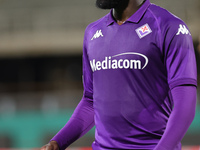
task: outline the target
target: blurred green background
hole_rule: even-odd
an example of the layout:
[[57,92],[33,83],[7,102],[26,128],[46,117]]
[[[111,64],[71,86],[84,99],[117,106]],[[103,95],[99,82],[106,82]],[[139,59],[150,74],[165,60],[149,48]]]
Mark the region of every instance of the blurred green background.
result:
[[[25,148],[40,147],[46,143],[65,125],[82,96],[82,42],[85,28],[90,23],[105,15],[108,11],[97,9],[95,6],[95,0],[17,0],[0,0],[0,94],[0,147],[11,148]],[[200,0],[174,0],[160,1],[152,0],[150,1],[167,9],[181,18],[186,22],[192,33],[198,67],[198,77],[200,80],[200,45],[198,49],[200,30]],[[196,111],[196,116],[190,128],[182,141],[183,145],[200,145],[200,88],[198,88],[198,105]],[[94,139],[94,128],[71,146],[90,146]],[[198,79],[198,86],[200,84]]]

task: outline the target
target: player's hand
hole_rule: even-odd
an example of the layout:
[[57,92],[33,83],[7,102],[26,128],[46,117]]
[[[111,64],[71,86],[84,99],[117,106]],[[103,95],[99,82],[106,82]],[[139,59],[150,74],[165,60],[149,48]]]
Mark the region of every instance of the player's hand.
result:
[[56,141],[52,141],[42,147],[41,148],[40,150],[59,150],[59,147]]

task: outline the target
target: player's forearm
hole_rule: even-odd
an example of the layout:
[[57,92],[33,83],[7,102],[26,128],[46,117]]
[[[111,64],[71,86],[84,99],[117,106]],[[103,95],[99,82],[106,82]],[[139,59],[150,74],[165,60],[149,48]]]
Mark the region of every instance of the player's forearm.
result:
[[60,150],[63,150],[76,140],[89,131],[94,125],[94,113],[92,100],[85,98],[85,99],[81,101],[75,110],[72,116],[66,125],[55,135],[51,141],[57,141],[58,144],[60,148]]
[[160,141],[154,150],[175,150],[175,148],[177,145],[182,139],[190,125],[193,119],[195,114],[196,100],[196,87],[194,86],[178,86],[180,87],[176,87],[171,91],[174,102],[174,107],[172,112],[169,118],[166,129]]

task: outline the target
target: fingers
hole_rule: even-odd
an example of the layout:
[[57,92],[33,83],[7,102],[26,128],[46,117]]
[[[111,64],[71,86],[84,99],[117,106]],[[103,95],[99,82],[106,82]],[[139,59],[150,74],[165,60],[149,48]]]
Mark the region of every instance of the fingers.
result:
[[44,146],[39,149],[41,150],[46,150],[46,146]]
[[40,148],[42,149],[39,150],[59,150],[59,147],[56,141],[52,141],[46,145]]
[[46,150],[46,145],[42,147],[41,146],[40,150]]

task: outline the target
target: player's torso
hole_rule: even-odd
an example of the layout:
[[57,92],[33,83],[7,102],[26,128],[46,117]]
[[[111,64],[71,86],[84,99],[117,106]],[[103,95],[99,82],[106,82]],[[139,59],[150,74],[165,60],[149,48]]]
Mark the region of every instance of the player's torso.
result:
[[[111,24],[113,25],[101,27],[93,29],[88,40],[88,50],[87,50],[89,58],[92,63],[91,67],[92,67],[93,71],[105,70],[110,69],[131,69],[138,70],[146,68],[149,62],[149,59],[155,59],[152,57],[159,57],[162,55],[157,45],[158,36],[151,36],[154,34],[150,27],[147,23],[142,24],[126,23],[121,26],[115,23]],[[102,65],[102,61],[104,61],[105,59],[109,66]],[[129,63],[125,60],[125,59],[129,59]],[[123,61],[119,60],[123,58]],[[135,64],[135,67],[131,66]],[[137,62],[130,61],[134,60]],[[117,62],[114,61],[117,60]]]
[[[118,86],[122,86],[126,87],[128,83],[132,84],[132,91],[136,85],[137,87],[136,92],[141,89],[145,88],[158,90],[159,86],[167,86],[167,84],[163,85],[163,83],[167,83],[167,79],[164,59],[164,55],[161,47],[161,43],[158,34],[158,29],[154,20],[148,20],[144,22],[142,21],[137,24],[129,22],[119,25],[115,22],[109,26],[103,25],[92,28],[88,37],[88,41],[87,52],[89,59],[91,68],[93,72],[94,91],[94,95],[101,91],[101,88],[107,89],[112,93],[112,89],[121,90],[121,88],[117,88]],[[162,91],[159,92],[162,94]]]
[[[108,26],[104,25],[92,28],[88,37],[87,52],[92,70],[93,70],[93,94],[95,114],[95,119],[97,126],[96,140],[105,142],[105,139],[107,139],[107,145],[121,145],[113,142],[118,142],[121,140],[129,141],[131,146],[134,141],[134,136],[140,135],[142,140],[146,139],[149,140],[154,133],[160,136],[165,128],[166,118],[160,117],[163,108],[157,105],[163,105],[165,99],[168,99],[167,94],[168,89],[166,71],[165,71],[163,54],[159,44],[158,31],[157,27],[150,20],[145,22],[142,21],[138,24],[127,22],[120,26],[116,22]],[[117,140],[110,140],[111,138],[105,138],[113,135],[119,139]],[[137,132],[139,127],[141,131]],[[105,135],[98,135],[103,133]],[[149,130],[152,133],[148,133]],[[145,136],[148,134],[151,136]]]

